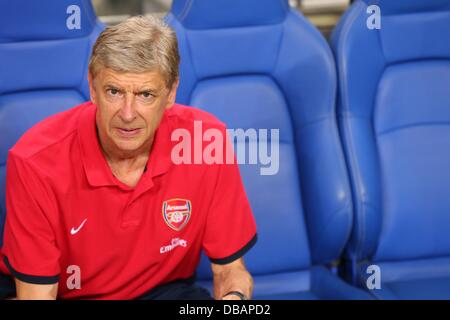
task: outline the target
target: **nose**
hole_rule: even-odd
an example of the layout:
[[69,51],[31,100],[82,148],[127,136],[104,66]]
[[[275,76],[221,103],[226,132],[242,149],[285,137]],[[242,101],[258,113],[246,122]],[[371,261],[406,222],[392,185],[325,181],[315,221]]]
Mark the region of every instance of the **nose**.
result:
[[132,122],[136,117],[136,112],[134,104],[134,95],[131,95],[127,94],[123,102],[123,104],[120,110],[119,115],[123,122],[128,123]]

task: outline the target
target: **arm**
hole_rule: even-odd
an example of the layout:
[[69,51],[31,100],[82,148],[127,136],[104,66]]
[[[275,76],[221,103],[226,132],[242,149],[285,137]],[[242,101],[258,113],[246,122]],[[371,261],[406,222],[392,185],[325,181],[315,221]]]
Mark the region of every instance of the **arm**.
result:
[[241,258],[227,264],[223,265],[211,263],[212,267],[214,282],[214,297],[217,301],[221,299],[228,300],[240,300],[239,296],[233,295],[225,296],[228,292],[235,291],[241,292],[250,300],[253,290],[253,280],[250,274],[245,267],[243,259]]
[[51,222],[58,211],[54,197],[47,179],[36,166],[10,151],[8,156],[7,167],[7,182],[6,187],[7,191],[6,202],[8,212],[5,223],[4,232],[4,240],[2,250],[2,256],[5,265],[15,279],[18,299],[56,299],[60,270],[59,262],[60,252],[57,246]]
[[17,299],[20,300],[56,300],[58,289],[58,283],[47,285],[40,285],[28,283],[21,281],[16,278],[15,281],[16,285]]

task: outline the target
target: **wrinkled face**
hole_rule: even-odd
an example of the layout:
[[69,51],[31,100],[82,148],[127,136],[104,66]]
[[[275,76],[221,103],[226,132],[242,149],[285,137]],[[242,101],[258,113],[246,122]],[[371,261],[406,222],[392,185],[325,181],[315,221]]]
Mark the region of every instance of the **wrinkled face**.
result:
[[141,73],[120,73],[108,68],[101,68],[94,78],[89,74],[89,82],[92,102],[97,105],[96,123],[101,144],[103,148],[119,156],[131,156],[142,151],[151,146],[155,132],[163,115],[165,109],[170,108],[174,102],[178,83],[174,84],[172,88],[167,88],[164,78],[159,71],[152,71]]

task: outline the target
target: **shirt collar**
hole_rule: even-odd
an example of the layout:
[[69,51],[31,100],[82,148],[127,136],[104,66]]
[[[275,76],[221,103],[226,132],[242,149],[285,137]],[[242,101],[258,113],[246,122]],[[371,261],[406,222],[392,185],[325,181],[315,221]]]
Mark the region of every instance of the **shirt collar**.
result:
[[[118,180],[114,177],[101,150],[96,128],[96,115],[97,107],[92,102],[88,102],[81,112],[78,122],[78,134],[81,151],[82,160],[88,182],[92,186],[102,186],[121,185]],[[171,158],[172,142],[170,136],[170,127],[168,114],[168,110],[166,110],[161,120],[159,127],[155,133],[155,137],[147,164],[147,170],[143,174],[137,186],[141,184],[149,188],[153,185],[152,178],[167,172],[172,164]]]

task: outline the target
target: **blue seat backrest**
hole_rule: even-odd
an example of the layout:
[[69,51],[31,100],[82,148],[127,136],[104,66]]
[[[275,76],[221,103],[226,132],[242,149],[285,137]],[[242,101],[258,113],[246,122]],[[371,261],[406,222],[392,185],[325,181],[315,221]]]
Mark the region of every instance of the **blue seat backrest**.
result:
[[16,0],[12,1],[3,1],[0,11],[0,213],[0,247],[3,239],[3,227],[5,216],[5,181],[7,153],[24,132],[36,123],[50,115],[67,109],[89,99],[87,79],[87,66],[92,46],[103,26],[98,22],[90,0],[53,0],[49,1],[29,0]]
[[[321,34],[299,13],[289,8],[287,0],[175,0],[167,20],[177,32],[181,54],[180,85],[177,98],[178,102],[201,108],[216,115],[232,129],[268,129],[270,142],[270,129],[279,129],[279,163],[278,172],[272,167],[274,175],[260,175],[260,169],[266,165],[249,165],[249,160],[239,168],[257,221],[259,241],[249,253],[246,260],[248,266],[254,275],[269,274],[308,269],[313,263],[327,263],[337,259],[349,236],[351,224],[351,203],[343,153],[340,147],[335,114],[336,75],[331,51]],[[266,139],[263,134],[246,141],[245,146],[254,146]],[[207,264],[204,259],[199,272],[200,279],[208,277]]]
[[[367,1],[357,0],[347,12],[339,24],[332,37],[339,73],[339,107],[340,128],[349,165],[354,193],[355,226],[349,247],[349,254],[356,260],[392,261],[444,256],[450,255],[450,198],[448,194],[450,183],[450,42],[450,0],[395,0]],[[379,28],[372,28],[379,9],[381,18]]]

